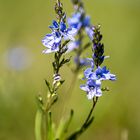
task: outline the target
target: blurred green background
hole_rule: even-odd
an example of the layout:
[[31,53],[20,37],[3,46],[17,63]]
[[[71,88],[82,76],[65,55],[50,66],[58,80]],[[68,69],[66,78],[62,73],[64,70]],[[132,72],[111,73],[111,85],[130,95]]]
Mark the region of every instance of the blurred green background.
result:
[[[38,93],[46,93],[47,89],[44,82],[44,78],[51,80],[52,71],[51,64],[53,54],[45,55],[41,53],[44,48],[41,41],[45,34],[49,32],[48,26],[55,17],[54,10],[53,12],[54,1],[50,0],[0,0],[0,140],[34,140],[34,120],[37,107],[35,98]],[[104,36],[103,41],[105,45],[105,51],[106,55],[110,55],[110,59],[106,60],[105,64],[111,69],[111,72],[117,74],[117,81],[113,83],[111,82],[106,82],[110,87],[110,91],[100,98],[94,113],[95,119],[92,125],[80,138],[80,140],[140,140],[140,93],[139,76],[140,68],[140,47],[139,43],[140,31],[140,0],[85,0],[85,7],[87,12],[91,17],[94,24],[100,23],[102,26],[102,32]],[[75,111],[75,116],[69,130],[72,131],[83,122],[89,110],[91,103],[85,96],[84,92],[79,89],[79,85],[81,82],[77,81],[73,92],[70,98],[65,95],[69,85],[70,85],[72,74],[67,66],[60,71],[63,73],[63,77],[66,81],[63,87],[59,91],[60,94],[58,103],[53,108],[53,115],[54,119],[58,124],[60,117],[68,114],[72,107]],[[73,10],[70,0],[63,0],[63,4],[68,16],[70,16]],[[64,106],[66,111],[63,114]]]

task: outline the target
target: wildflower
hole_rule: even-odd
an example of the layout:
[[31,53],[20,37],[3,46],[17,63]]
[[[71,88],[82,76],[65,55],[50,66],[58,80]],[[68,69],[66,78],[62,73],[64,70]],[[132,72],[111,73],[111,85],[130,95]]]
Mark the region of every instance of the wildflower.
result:
[[57,21],[53,20],[52,25],[48,27],[51,28],[53,30],[58,30],[59,28],[59,23],[58,25]]
[[94,32],[92,27],[86,27],[85,30],[91,41],[92,39],[93,41]]
[[70,42],[67,47],[68,50],[66,51],[68,52],[72,51],[78,48],[80,44],[80,41],[72,41],[74,42]]
[[[91,60],[90,58],[91,66],[91,67],[86,69],[84,72],[84,76],[83,80],[86,80],[86,84],[80,86],[81,89],[87,92],[87,95],[88,99],[92,99],[95,95],[95,97],[99,97],[103,94],[102,93],[101,87],[102,81],[109,80],[113,81],[116,80],[116,76],[115,75],[110,73],[110,71],[105,67],[107,66],[101,67],[100,66],[103,62],[105,58],[108,58],[108,56],[104,56],[104,46],[101,42],[102,36],[100,33],[99,28],[101,26],[94,26],[96,27],[92,28],[94,33],[93,36],[93,49],[92,47],[93,54]],[[94,66],[95,64],[96,68]]]
[[65,23],[61,22],[60,23],[60,32],[61,34],[64,38],[64,40],[70,40],[74,41],[75,40],[74,37],[75,36],[77,31],[76,30],[75,28],[66,28],[66,27]]
[[93,30],[91,28],[90,21],[90,17],[89,16],[85,16],[82,12],[77,12],[73,14],[72,17],[68,19],[68,23],[70,27],[75,28],[77,30],[77,34],[81,28],[85,28],[86,33],[87,33],[91,40],[92,40],[93,34]]
[[77,58],[76,56],[74,60],[76,64],[79,63],[80,63],[81,68],[83,66],[92,66],[90,67],[94,68],[94,63],[92,59],[93,58],[80,58],[80,62],[78,62],[79,60],[78,56]]
[[100,85],[97,85],[95,81],[90,79],[90,81],[89,79],[85,85],[81,85],[80,88],[85,91],[86,91],[87,95],[87,97],[90,101],[91,98],[92,100],[94,96],[99,97],[102,95],[102,92],[100,88]]
[[78,31],[82,26],[81,17],[81,13],[78,12],[78,13],[73,14],[71,18],[68,19],[68,23],[70,27],[73,27],[77,29]]
[[53,23],[53,25],[48,27],[50,28],[54,31],[58,31],[60,33],[61,37],[63,36],[65,40],[74,40],[74,37],[73,37],[76,33],[76,29],[74,28],[67,28],[65,23],[62,21],[59,23],[61,24],[57,23],[58,22],[54,20]]
[[85,85],[81,85],[80,88],[85,91],[87,92],[88,99],[92,99],[94,96],[99,97],[102,95],[101,86],[101,81],[106,80],[112,80],[112,81],[116,80],[116,76],[115,75],[110,73],[109,70],[106,69],[106,67],[100,68],[102,67],[98,67],[94,72],[92,68],[87,68],[84,72],[84,74],[85,78],[83,78],[87,80],[87,81]]
[[96,78],[94,79],[97,80],[109,80],[113,81],[116,80],[116,76],[115,75],[110,73],[110,71],[106,69],[106,66],[102,67],[104,68],[99,67],[95,70],[95,74],[94,72]]
[[47,34],[42,41],[43,45],[48,48],[44,50],[43,53],[48,53],[55,52],[59,51],[59,47],[61,44],[62,38],[64,38],[64,40],[74,40],[74,37],[73,36],[75,35],[76,31],[74,28],[66,28],[66,24],[64,22],[60,22],[60,24],[54,20],[51,26],[48,27],[52,29],[52,33],[51,34]]
[[61,36],[59,32],[52,32],[51,34],[47,34],[42,41],[43,45],[48,49],[43,50],[43,53],[48,53],[57,52],[59,49],[59,47],[61,43]]
[[84,72],[84,74],[85,78],[89,79],[89,78],[93,80],[101,80],[99,81],[105,80],[109,80],[113,81],[116,80],[116,76],[115,75],[110,73],[110,71],[106,69],[106,66],[102,67],[104,68],[98,67],[93,73],[93,69],[91,68],[87,68]]
[[68,23],[70,27],[77,28],[75,29],[80,30],[80,28],[85,27],[91,26],[90,25],[90,17],[88,16],[83,17],[85,16],[81,13],[79,12],[78,12],[76,13],[74,13],[71,18],[68,19]]

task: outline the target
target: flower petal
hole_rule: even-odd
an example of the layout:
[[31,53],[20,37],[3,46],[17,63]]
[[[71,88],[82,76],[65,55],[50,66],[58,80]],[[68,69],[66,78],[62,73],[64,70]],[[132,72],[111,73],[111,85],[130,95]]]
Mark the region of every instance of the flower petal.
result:
[[67,53],[74,50],[75,48],[76,50],[79,46],[79,41],[73,41],[75,42],[71,42],[67,45],[68,51],[67,49]]
[[87,68],[84,72],[84,76],[87,78],[89,78],[89,76],[92,72],[92,68]]
[[93,98],[95,95],[95,90],[92,90],[87,93],[87,97],[89,100],[93,99]]
[[96,88],[96,91],[95,96],[98,97],[102,96],[102,92],[100,88]]
[[89,90],[87,85],[81,85],[80,88],[85,91],[87,92]]
[[64,22],[60,22],[60,29],[63,33],[66,29],[66,26]]

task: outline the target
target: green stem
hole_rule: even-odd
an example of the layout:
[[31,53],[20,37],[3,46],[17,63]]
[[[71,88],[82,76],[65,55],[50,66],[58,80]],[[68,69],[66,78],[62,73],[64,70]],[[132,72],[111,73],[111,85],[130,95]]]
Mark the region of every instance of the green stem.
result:
[[77,80],[77,77],[79,70],[77,72],[76,70],[73,76],[72,80],[69,87],[68,86],[68,90],[67,90],[65,95],[65,99],[68,99],[67,102],[64,102],[62,113],[62,115],[66,113],[67,109],[67,106],[69,106],[71,98],[73,94],[72,94],[75,87],[75,84]]
[[94,99],[93,97],[93,104],[91,109],[87,117],[87,118],[82,126],[83,127],[86,125],[91,117],[93,111],[95,107],[98,100],[97,96],[95,100]]
[[53,134],[52,121],[52,116],[51,112],[48,112],[47,121],[48,119],[48,125],[47,129],[48,127],[47,131],[48,129],[48,134],[47,139],[49,140],[53,140],[54,138]]
[[93,104],[91,109],[85,121],[81,127],[81,128],[76,131],[69,136],[66,140],[75,140],[87,129],[92,122],[93,121],[93,117],[91,117],[93,111],[95,107],[98,100],[98,98],[94,99],[96,100],[93,99]]
[[36,114],[35,121],[35,136],[36,140],[42,140],[42,123],[43,115],[43,111],[40,109],[38,109]]

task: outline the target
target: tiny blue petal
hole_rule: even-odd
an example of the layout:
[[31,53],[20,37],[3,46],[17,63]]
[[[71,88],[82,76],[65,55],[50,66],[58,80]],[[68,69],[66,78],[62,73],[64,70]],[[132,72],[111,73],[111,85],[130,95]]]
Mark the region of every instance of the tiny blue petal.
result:
[[61,22],[60,23],[60,29],[63,33],[66,29],[66,27],[65,23]]
[[53,21],[53,25],[56,29],[57,28],[59,27],[58,23],[54,20]]
[[90,26],[90,17],[88,16],[86,16],[83,21],[83,26],[85,27]]

